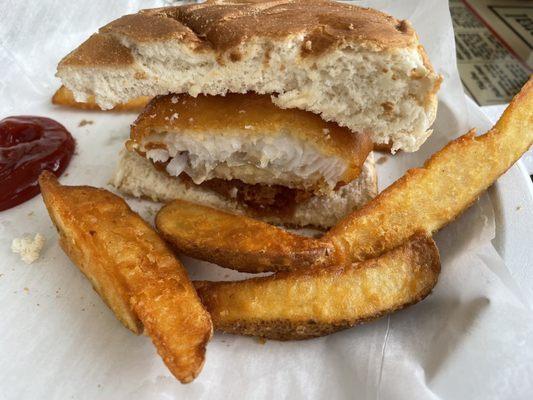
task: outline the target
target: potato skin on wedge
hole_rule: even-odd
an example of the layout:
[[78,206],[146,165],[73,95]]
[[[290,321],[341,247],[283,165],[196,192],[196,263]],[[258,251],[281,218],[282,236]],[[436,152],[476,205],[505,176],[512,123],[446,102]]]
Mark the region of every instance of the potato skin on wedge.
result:
[[131,210],[124,200],[106,190],[85,186],[68,187],[60,185],[53,174],[44,171],[39,180],[44,201],[60,236],[60,244],[70,258],[89,279],[95,289],[123,324],[135,333],[141,333],[144,327],[170,371],[183,383],[191,382],[200,372],[204,362],[206,346],[212,335],[212,325],[210,317],[201,303],[185,270],[164,242],[150,226]]
[[428,295],[436,284],[440,270],[439,252],[432,239],[423,235],[417,235],[405,244],[377,258],[346,266],[318,267],[292,272],[282,272],[269,276],[233,282],[195,282],[199,295],[212,317],[216,329],[224,332],[280,340],[298,340],[322,336],[372,320],[420,301]]
[[427,160],[422,168],[412,169],[366,205],[343,219],[325,235],[324,239],[334,243],[339,253],[344,255],[348,261],[354,262],[373,257],[402,244],[405,239],[419,230],[432,234],[455,219],[464,211],[529,149],[533,143],[533,78],[531,78],[513,100],[495,126],[484,135],[475,136],[473,131],[451,142]]
[[170,243],[179,251],[191,256],[239,271],[255,273],[269,271],[275,272],[319,265],[330,265],[336,263],[334,248],[331,243],[293,234],[272,225],[244,216],[239,216],[215,209],[181,200],[174,200],[163,207],[156,216],[156,226],[162,237]]

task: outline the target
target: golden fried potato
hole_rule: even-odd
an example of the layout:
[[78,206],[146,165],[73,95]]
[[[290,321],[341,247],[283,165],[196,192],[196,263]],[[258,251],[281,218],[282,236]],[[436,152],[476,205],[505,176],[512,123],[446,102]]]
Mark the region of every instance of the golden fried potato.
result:
[[378,258],[347,266],[319,267],[289,272],[282,272],[269,276],[234,282],[195,282],[202,301],[211,314],[215,328],[224,332],[281,340],[305,339],[325,335],[371,320],[420,301],[427,296],[435,285],[440,271],[439,253],[432,239],[423,235],[418,235],[402,246],[387,253]]
[[91,281],[95,289],[126,327],[139,334],[143,325],[170,371],[183,383],[192,381],[199,374],[204,362],[206,345],[212,335],[212,325],[209,315],[202,305],[184,269],[154,230],[127,206],[126,201],[107,191],[86,186],[70,187],[60,185],[52,173],[44,172],[39,179],[43,198],[51,218],[59,232],[61,246],[70,258]]
[[[278,229],[263,223],[251,223],[243,216],[229,216],[207,207],[201,207],[201,218],[197,217],[198,209],[190,206],[168,205],[170,210],[163,209],[158,219],[158,227],[165,225],[165,238],[173,243],[179,251],[197,258],[214,262],[225,267],[232,268],[232,260],[240,260],[240,253],[247,254],[245,262],[247,272],[292,270],[309,267],[312,263],[300,254],[308,254],[309,248],[321,255],[319,264],[340,264],[374,257],[403,243],[416,232],[422,231],[431,234],[453,220],[472,204],[482,192],[486,189],[530,148],[533,142],[533,77],[514,99],[494,128],[484,135],[475,137],[472,132],[453,141],[430,158],[423,168],[411,170],[374,199],[358,210],[347,216],[334,227],[323,238],[313,243],[310,239],[300,242],[297,235],[281,234]],[[237,270],[243,262],[238,261]]]
[[156,216],[156,225],[160,235],[183,253],[243,272],[252,272],[275,271],[335,263],[332,258],[334,249],[331,243],[292,234],[279,228],[251,218],[236,215],[181,200],[175,200],[162,208]]
[[334,243],[341,254],[345,254],[350,261],[357,261],[376,256],[399,245],[416,232],[423,231],[429,234],[435,232],[453,220],[472,204],[494,181],[516,162],[533,145],[533,77],[514,99],[493,128],[482,136],[475,136],[473,131],[453,141],[431,157],[422,168],[409,170],[406,174],[365,206],[351,214],[330,230],[324,239],[329,239]]
[[[85,110],[102,110],[96,103],[93,96],[90,96],[87,102],[77,102],[74,98],[73,94],[69,89],[62,85],[54,94],[52,98],[52,104]],[[148,96],[142,96],[121,104],[119,104],[112,109],[112,111],[128,111],[137,112],[142,110],[152,98]]]

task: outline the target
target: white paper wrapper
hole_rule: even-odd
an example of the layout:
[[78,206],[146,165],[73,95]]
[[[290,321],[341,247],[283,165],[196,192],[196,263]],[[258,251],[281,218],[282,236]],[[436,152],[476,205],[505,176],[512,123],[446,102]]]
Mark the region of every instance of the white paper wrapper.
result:
[[[524,297],[491,243],[496,227],[491,201],[485,196],[460,219],[436,235],[442,256],[442,274],[434,293],[421,303],[381,320],[319,339],[285,343],[270,341],[261,345],[254,339],[217,334],[208,349],[206,366],[199,378],[189,385],[180,385],[169,373],[147,337],[136,337],[122,327],[58,246],[56,234],[39,197],[0,215],[0,399],[69,399],[270,398],[455,399],[524,399],[533,397],[533,315]],[[43,1],[36,3],[4,0],[0,13],[1,116],[26,114],[50,116],[64,124],[77,139],[77,154],[62,181],[67,184],[85,184],[106,187],[134,114],[65,111],[50,104],[50,97],[60,83],[54,76],[57,61],[103,24],[123,14],[163,3],[144,1],[110,2],[103,0],[68,2]],[[429,155],[476,123],[481,130],[479,115],[469,115],[456,67],[452,28],[446,0],[377,0],[360,2],[412,21],[436,69],[444,76],[435,133],[419,152],[391,157],[378,154],[380,182],[382,189],[400,176],[409,167],[420,165]],[[40,231],[48,239],[39,261],[28,267],[9,249],[13,238]],[[234,273],[205,263],[184,259],[193,278],[229,279]],[[129,202],[146,217],[151,216],[158,206],[150,202],[133,201]],[[81,119],[90,120],[94,124],[78,126]]]

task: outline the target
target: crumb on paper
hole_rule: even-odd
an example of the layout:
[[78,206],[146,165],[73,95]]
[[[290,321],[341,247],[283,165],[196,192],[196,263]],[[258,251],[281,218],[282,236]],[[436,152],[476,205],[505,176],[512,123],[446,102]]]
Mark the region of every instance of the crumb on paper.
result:
[[34,215],[34,211],[32,211],[28,213],[27,216],[30,217]]
[[521,206],[517,206],[516,209],[516,211],[519,211],[521,208]]
[[78,127],[82,127],[88,125],[90,125],[94,123],[95,122],[91,120],[87,120],[83,119],[79,122]]
[[255,339],[257,340],[257,342],[262,345],[263,345],[268,341],[265,338],[259,337]]
[[24,287],[23,290],[27,293],[29,293],[29,288],[28,287]]
[[35,262],[39,257],[45,242],[45,239],[43,235],[38,232],[33,238],[29,235],[25,235],[22,237],[13,239],[11,247],[12,252],[20,255],[21,260],[28,264]]
[[375,162],[379,165],[383,164],[387,161],[387,157],[383,156],[382,156]]

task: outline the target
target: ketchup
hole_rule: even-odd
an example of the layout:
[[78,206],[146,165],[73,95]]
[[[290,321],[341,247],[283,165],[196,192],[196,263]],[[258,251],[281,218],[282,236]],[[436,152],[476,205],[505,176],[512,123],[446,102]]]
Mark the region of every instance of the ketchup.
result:
[[39,194],[40,190],[38,183],[38,178],[42,171],[47,170],[52,172],[59,177],[67,167],[74,152],[75,142],[70,133],[59,123],[49,118],[30,116],[13,116],[0,120],[0,211],[6,210],[24,202]]

